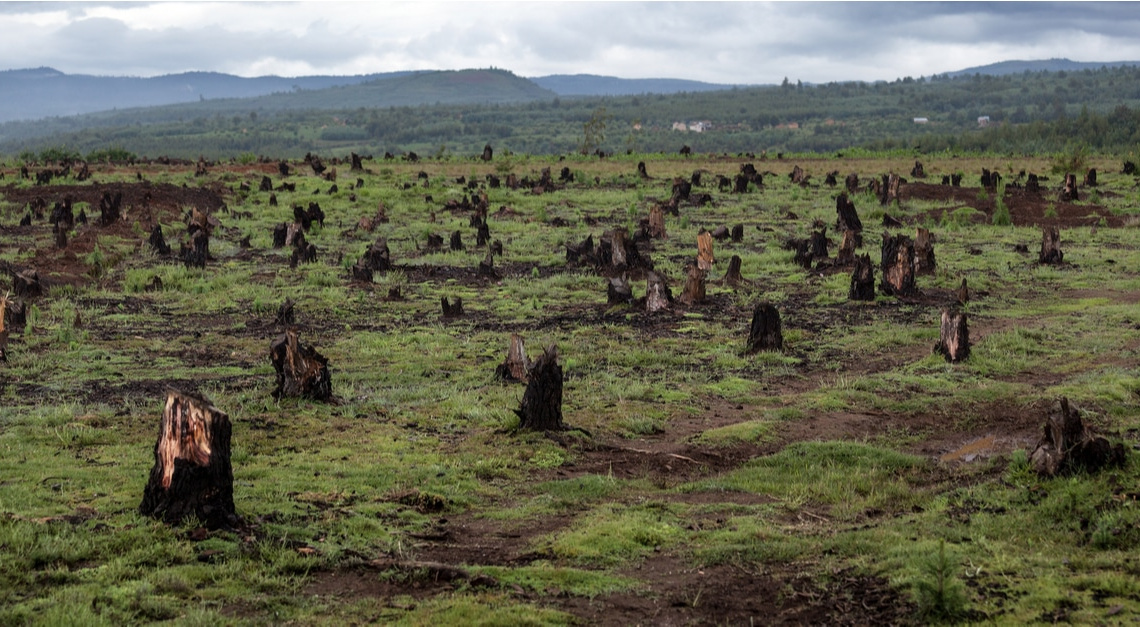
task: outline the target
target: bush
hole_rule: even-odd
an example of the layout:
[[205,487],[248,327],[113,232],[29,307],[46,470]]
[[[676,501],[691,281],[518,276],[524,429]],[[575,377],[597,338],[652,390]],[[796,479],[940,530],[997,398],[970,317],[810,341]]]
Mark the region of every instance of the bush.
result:
[[938,552],[929,556],[919,565],[923,576],[915,582],[915,589],[920,616],[925,620],[938,621],[953,621],[964,613],[966,598],[964,586],[955,576],[954,571],[958,566],[957,561],[947,554],[944,540],[940,540]]

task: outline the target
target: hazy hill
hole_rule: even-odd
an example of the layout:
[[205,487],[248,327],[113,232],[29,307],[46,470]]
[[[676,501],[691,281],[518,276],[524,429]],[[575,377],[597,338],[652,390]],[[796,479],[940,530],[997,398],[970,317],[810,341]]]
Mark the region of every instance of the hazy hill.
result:
[[562,96],[606,96],[637,95],[650,93],[659,94],[668,94],[684,92],[698,92],[731,89],[734,85],[718,84],[689,80],[661,78],[649,79],[624,79],[615,77],[585,74],[575,75],[553,75],[530,78],[533,82]]
[[0,71],[0,122],[72,115],[122,108],[148,107],[220,98],[244,98],[297,90],[316,90],[402,76],[411,72],[398,72],[351,76],[261,77],[247,78],[212,72],[192,72],[147,78],[81,75],[68,75],[51,68],[43,68]]
[[1049,71],[1047,72],[1094,70],[1104,67],[1112,68],[1124,66],[1140,66],[1140,61],[1088,62],[1078,62],[1063,58],[1057,59],[1025,61],[1021,60],[1012,60],[945,73],[946,76],[953,77],[977,74],[999,76],[1022,73],[1026,71],[1033,72]]

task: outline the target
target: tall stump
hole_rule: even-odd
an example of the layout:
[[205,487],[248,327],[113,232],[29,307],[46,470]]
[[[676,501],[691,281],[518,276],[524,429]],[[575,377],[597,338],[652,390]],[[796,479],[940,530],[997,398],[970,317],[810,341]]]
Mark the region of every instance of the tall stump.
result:
[[762,303],[755,307],[751,323],[745,354],[753,354],[760,351],[775,350],[781,350],[783,345],[783,339],[779,312],[773,305]]
[[916,237],[914,242],[915,260],[915,275],[935,274],[936,264],[934,249],[934,237],[927,228],[917,228]]
[[527,356],[522,338],[516,334],[511,334],[508,352],[505,361],[496,368],[495,376],[498,380],[527,382],[531,363]]
[[274,398],[291,397],[302,397],[320,401],[327,401],[332,397],[331,388],[331,378],[328,368],[328,360],[311,346],[299,343],[298,332],[295,328],[290,328],[272,342],[270,348],[270,358],[276,373],[276,387],[273,393]]
[[1058,226],[1046,226],[1042,228],[1042,240],[1041,249],[1039,255],[1039,264],[1058,265],[1062,263],[1063,259],[1063,252],[1060,247],[1060,239]]
[[942,354],[948,362],[956,363],[968,358],[970,351],[970,344],[968,328],[967,314],[963,312],[944,309],[941,311],[940,338],[934,348],[934,352]]
[[550,345],[534,362],[528,374],[528,382],[519,409],[515,410],[520,419],[519,427],[523,429],[547,431],[561,431],[566,429],[562,419],[562,401],[563,379],[562,369],[558,362],[558,352],[555,345]]
[[880,287],[886,295],[903,296],[913,295],[916,291],[915,280],[915,255],[913,242],[907,237],[903,235],[891,236],[884,234],[881,252],[881,264],[883,276],[883,280]]
[[[705,285],[706,273],[693,265],[689,265],[687,269],[687,275],[685,284],[681,295],[679,299],[685,306],[692,306],[704,302],[706,295],[706,289]],[[737,271],[739,274],[739,267]]]
[[874,267],[868,253],[854,258],[854,266],[851,277],[849,292],[849,300],[874,301],[875,297],[874,272]]
[[231,425],[227,414],[215,407],[203,396],[168,390],[159,434],[154,451],[155,460],[139,509],[140,514],[153,517],[172,525],[192,516],[211,529],[232,527],[240,523],[233,502],[233,477],[230,455]]

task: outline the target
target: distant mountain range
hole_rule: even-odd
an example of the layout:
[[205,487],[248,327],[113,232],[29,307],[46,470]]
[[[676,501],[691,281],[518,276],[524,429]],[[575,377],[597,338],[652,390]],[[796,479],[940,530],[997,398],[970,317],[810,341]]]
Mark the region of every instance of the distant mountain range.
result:
[[[756,85],[729,85],[677,79],[631,79],[585,74],[522,78],[504,70],[410,71],[347,76],[263,77],[247,78],[212,72],[192,72],[147,78],[81,75],[69,75],[47,67],[0,71],[0,123],[18,120],[33,120],[123,109],[217,101],[224,99],[249,99],[244,105],[274,109],[327,108],[334,100],[339,108],[410,106],[437,104],[514,103],[550,100],[556,97],[614,96],[716,91]],[[946,73],[950,77],[976,74],[1001,75],[1031,71],[1073,71],[1140,64],[1136,61],[1098,62],[1075,62],[1063,58],[1039,61],[1009,61]]]

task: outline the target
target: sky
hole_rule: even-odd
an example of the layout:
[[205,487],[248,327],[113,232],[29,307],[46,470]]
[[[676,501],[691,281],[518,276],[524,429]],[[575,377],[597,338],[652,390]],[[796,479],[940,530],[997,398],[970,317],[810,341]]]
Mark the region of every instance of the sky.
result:
[[728,84],[773,84],[787,78],[815,83],[852,80],[870,81],[925,76],[1003,61],[1058,58],[1097,62],[1140,60],[1140,3],[941,3],[561,2],[0,2],[0,70],[48,66],[69,74],[145,77],[189,71],[213,71],[244,76],[348,75],[407,70],[502,68],[528,78],[553,74],[596,74],[626,78],[678,78]]

